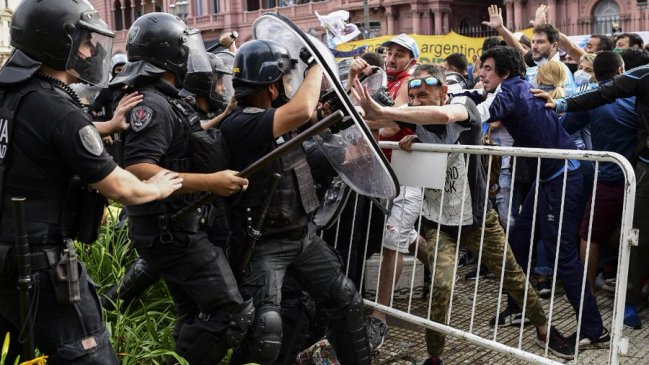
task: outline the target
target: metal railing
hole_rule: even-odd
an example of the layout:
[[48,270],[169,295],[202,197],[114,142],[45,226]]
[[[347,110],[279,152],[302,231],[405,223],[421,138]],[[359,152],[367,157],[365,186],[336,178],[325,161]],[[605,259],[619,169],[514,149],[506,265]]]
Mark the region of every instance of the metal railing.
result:
[[[625,175],[623,208],[621,219],[619,250],[615,296],[612,317],[608,358],[608,364],[615,365],[619,364],[619,356],[625,353],[628,346],[628,340],[622,336],[623,320],[630,251],[631,245],[637,245],[637,230],[632,227],[635,195],[635,174],[632,166],[624,157],[616,153],[589,151],[475,146],[424,144],[413,144],[413,151],[447,154],[454,153],[485,156],[489,161],[485,166],[488,182],[491,172],[491,160],[500,156],[512,156],[512,177],[516,174],[517,160],[522,157],[537,159],[536,181],[539,181],[541,159],[557,159],[564,160],[564,171],[558,179],[563,178],[562,198],[565,198],[568,169],[568,160],[594,161],[595,171],[590,212],[590,223],[587,240],[587,253],[590,243],[598,176],[597,171],[601,162],[611,162],[619,166]],[[411,277],[405,279],[409,284],[409,294],[405,308],[397,309],[392,298],[389,305],[378,304],[377,299],[365,298],[366,305],[412,324],[462,339],[482,347],[504,353],[531,363],[544,364],[563,364],[548,355],[548,343],[542,354],[533,353],[522,348],[523,323],[520,327],[517,345],[498,342],[498,325],[493,327],[493,336],[478,335],[474,328],[477,304],[481,295],[478,276],[473,291],[470,315],[466,313],[453,313],[453,300],[457,295],[454,280],[451,295],[446,324],[430,320],[430,300],[427,313],[413,313],[412,308],[415,277],[417,265],[423,265],[412,259]],[[562,201],[557,242],[547,243],[557,245],[557,254],[554,263],[555,268],[552,283],[552,294],[547,315],[548,327],[557,322],[555,293],[557,282],[557,269],[562,229],[563,207]],[[570,325],[579,337],[586,283],[586,270],[584,269],[579,309],[576,323]],[[463,330],[450,325],[451,315],[461,315],[470,316],[469,330]],[[496,316],[496,322],[501,309],[500,304],[503,297],[503,281],[505,272],[503,267],[502,273],[494,273],[500,278]],[[522,308],[524,317],[526,309],[532,255],[531,250],[526,275],[528,279],[525,286],[525,298]],[[533,223],[536,218],[538,195],[538,184],[535,184],[534,212]],[[398,144],[394,142],[380,142],[382,148],[398,149]],[[482,258],[484,231],[480,239],[480,251],[478,255],[478,268]],[[351,226],[368,224],[366,229],[369,234],[371,222],[356,222],[354,217]],[[431,270],[432,275],[430,294],[434,289],[436,263]],[[510,237],[510,219],[504,228],[506,240]],[[460,239],[458,236],[454,274],[457,274],[457,262]],[[365,262],[363,262],[360,284],[362,289],[365,272]],[[445,171],[420,171],[424,174],[445,174]],[[379,265],[376,292],[378,296],[380,276],[380,263]],[[575,361],[579,360],[579,351],[575,343]],[[352,198],[348,204],[353,204],[355,211],[358,200]],[[513,186],[510,195],[509,211],[511,212],[511,198],[514,193]],[[335,242],[339,246],[338,229],[337,225]],[[487,216],[487,205],[485,204],[483,219]],[[414,228],[421,228],[421,212],[419,222]],[[502,260],[504,268],[507,245]],[[487,199],[489,186],[486,186],[485,203]],[[460,212],[461,217],[472,212]],[[392,281],[395,288],[396,271]],[[365,250],[367,250],[367,240],[369,235],[366,235]],[[381,245],[381,259],[383,259],[383,249]],[[350,257],[346,259],[349,268]],[[535,244],[530,237],[530,245]],[[483,231],[485,222],[481,222]],[[435,247],[435,262],[437,252]],[[585,262],[589,261],[586,255]]]

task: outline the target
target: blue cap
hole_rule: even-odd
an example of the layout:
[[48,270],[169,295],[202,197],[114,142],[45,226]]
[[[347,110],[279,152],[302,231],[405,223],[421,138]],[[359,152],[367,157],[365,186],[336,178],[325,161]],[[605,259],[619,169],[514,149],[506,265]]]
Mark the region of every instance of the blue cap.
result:
[[416,41],[411,37],[404,33],[402,33],[383,43],[382,46],[386,47],[390,47],[393,43],[403,47],[410,51],[415,59],[419,59],[419,49]]

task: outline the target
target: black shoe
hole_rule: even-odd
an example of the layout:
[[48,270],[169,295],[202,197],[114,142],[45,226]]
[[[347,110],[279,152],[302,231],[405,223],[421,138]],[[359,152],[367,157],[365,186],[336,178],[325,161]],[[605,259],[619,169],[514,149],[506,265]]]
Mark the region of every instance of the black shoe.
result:
[[459,254],[458,263],[458,268],[460,268],[466,266],[475,262],[475,259],[472,254],[469,250],[465,248],[461,248],[461,250]]
[[[522,317],[522,313],[515,309],[507,307],[504,311],[502,311],[498,317],[498,327],[517,326],[521,325]],[[489,321],[489,325],[493,328],[496,321],[496,317],[494,317]],[[532,322],[527,318],[525,318],[525,325],[529,324]]]
[[[494,274],[490,272],[484,264],[481,264],[479,272],[479,277],[482,278],[495,278]],[[478,275],[478,270],[474,270],[465,275],[465,279],[468,280],[475,280]]]
[[537,284],[537,289],[539,297],[540,297],[544,299],[548,299],[551,297],[552,291],[552,285],[551,281],[547,280],[545,281],[539,281]]
[[388,329],[387,323],[380,319],[369,315],[366,319],[366,326],[367,336],[369,341],[370,347],[372,352],[377,351],[384,343],[385,339]]
[[433,357],[430,357],[424,361],[423,365],[443,365],[443,360],[440,358],[436,356],[431,356]]
[[[607,329],[603,327],[602,333],[596,339],[592,339],[587,337],[583,333],[580,333],[579,348],[580,349],[608,348],[610,340],[610,335]],[[569,337],[569,340],[573,347],[574,347],[576,336],[576,332]]]
[[[574,342],[571,342],[569,338],[564,337],[553,325],[549,330],[550,336],[548,344],[548,350],[556,356],[565,359],[569,359],[569,360],[574,358]],[[544,349],[546,344],[547,335],[541,335],[537,329],[536,343]]]

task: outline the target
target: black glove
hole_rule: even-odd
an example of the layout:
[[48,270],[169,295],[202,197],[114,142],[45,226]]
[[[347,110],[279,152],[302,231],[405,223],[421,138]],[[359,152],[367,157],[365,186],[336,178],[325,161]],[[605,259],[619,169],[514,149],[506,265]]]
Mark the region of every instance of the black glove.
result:
[[389,107],[394,106],[394,101],[385,87],[382,87],[380,90],[375,93],[372,97],[376,102],[383,106],[385,106]]
[[305,48],[307,47],[302,47],[300,50],[299,56],[300,60],[306,64],[307,66],[305,70],[305,72],[310,69],[313,65],[317,64],[315,57]]

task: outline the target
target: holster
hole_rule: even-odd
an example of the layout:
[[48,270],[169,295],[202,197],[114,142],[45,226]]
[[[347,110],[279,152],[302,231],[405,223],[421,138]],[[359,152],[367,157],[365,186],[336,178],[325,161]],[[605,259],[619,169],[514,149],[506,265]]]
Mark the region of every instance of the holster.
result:
[[74,242],[70,239],[64,239],[64,247],[61,253],[59,260],[54,264],[50,270],[50,276],[55,292],[58,304],[70,304],[79,302],[81,300],[80,291],[80,275],[78,262]]

